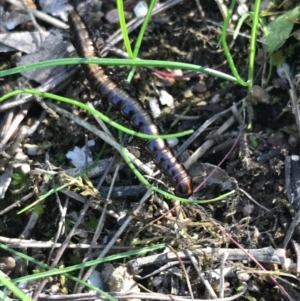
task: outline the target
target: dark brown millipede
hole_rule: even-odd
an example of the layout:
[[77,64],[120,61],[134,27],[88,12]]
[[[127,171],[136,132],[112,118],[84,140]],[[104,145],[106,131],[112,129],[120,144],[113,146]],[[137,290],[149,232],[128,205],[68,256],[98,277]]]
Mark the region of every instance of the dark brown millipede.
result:
[[[94,64],[83,64],[82,67],[93,89],[109,102],[111,106],[119,110],[124,117],[129,120],[132,127],[136,130],[146,134],[159,135],[160,131],[150,113],[144,109],[141,102],[131,97],[124,91],[117,87],[115,83],[107,76],[101,66]],[[183,196],[188,197],[193,193],[192,180],[185,168],[177,159],[168,145],[163,139],[146,140],[145,149],[151,154],[155,164],[160,168],[171,183],[175,189],[175,193],[179,196]],[[69,21],[72,41],[79,56],[88,58],[97,56],[92,39],[85,23],[76,11],[69,12]]]

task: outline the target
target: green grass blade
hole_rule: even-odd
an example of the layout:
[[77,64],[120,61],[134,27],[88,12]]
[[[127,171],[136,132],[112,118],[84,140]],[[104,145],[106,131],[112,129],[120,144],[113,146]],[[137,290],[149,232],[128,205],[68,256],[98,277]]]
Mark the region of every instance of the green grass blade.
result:
[[18,211],[17,214],[21,214],[29,210],[38,204],[42,201],[49,197],[51,195],[58,192],[63,189],[68,187],[70,185],[68,184],[63,184],[63,185],[56,187],[55,187],[51,189],[46,193],[39,197],[38,200],[37,200],[24,208]]
[[[2,291],[0,291],[0,300],[3,301],[14,301],[14,300],[10,298]],[[29,299],[32,301],[34,300]]]
[[[57,269],[57,268],[47,271],[36,274],[26,276],[14,279],[10,279],[12,283],[17,283],[21,281],[28,280],[33,280],[56,275],[59,275],[72,272],[78,270],[82,268],[86,268],[91,266],[100,264],[106,262],[123,259],[131,256],[143,254],[147,252],[151,252],[166,247],[166,244],[157,244],[159,245],[150,246],[124,252],[97,259],[83,263],[67,267],[61,269]],[[0,283],[0,287],[4,285],[3,283]],[[3,244],[0,244],[1,249],[3,246]]]
[[249,91],[250,93],[253,85],[254,69],[255,57],[256,49],[257,35],[259,19],[260,2],[262,2],[259,0],[255,0],[254,11],[252,25],[251,36],[250,43],[250,47],[248,76]]
[[151,16],[153,10],[156,3],[156,0],[151,0],[148,10],[141,27],[134,49],[133,53],[133,57],[134,59],[137,58],[141,44]]
[[238,82],[236,78],[225,73],[212,69],[192,64],[186,63],[176,62],[170,61],[148,60],[143,60],[137,59],[133,60],[129,59],[122,59],[100,58],[65,58],[63,59],[49,60],[41,62],[26,65],[2,71],[0,71],[0,77],[6,76],[22,72],[43,68],[61,65],[95,64],[104,65],[118,66],[123,65],[127,66],[144,67],[152,67],[163,68],[180,69],[192,71],[200,72],[226,80],[234,82]]
[[253,17],[252,15],[254,14],[251,12],[249,12],[240,17],[235,30],[234,32],[233,39],[235,40],[237,37],[239,33],[241,27],[245,21],[248,17]]
[[[151,2],[148,10],[141,27],[134,49],[133,53],[133,57],[135,60],[138,56],[139,51],[143,38],[149,22],[152,12],[156,2],[156,0],[151,0]],[[127,80],[129,83],[132,79],[136,70],[136,67],[133,67],[130,71],[127,78]]]
[[129,129],[114,121],[109,118],[97,110],[89,106],[88,106],[81,102],[54,94],[40,91],[32,89],[19,89],[21,90],[16,90],[8,93],[1,97],[0,98],[0,103],[5,100],[13,96],[21,94],[29,94],[36,95],[47,98],[51,98],[51,99],[71,104],[86,110],[102,119],[105,122],[109,124],[117,129],[130,135],[136,136],[140,138],[147,139],[155,139],[159,138],[166,139],[174,137],[181,137],[192,134],[194,130],[190,130],[178,133],[163,135],[150,135],[142,133]]
[[233,13],[233,10],[235,6],[236,0],[232,0],[231,3],[230,7],[228,11],[228,14],[224,21],[222,28],[221,39],[223,49],[229,65],[234,76],[236,80],[240,85],[244,86],[248,86],[248,83],[243,80],[239,75],[229,49],[226,39],[227,33],[227,29],[229,26],[229,22]]
[[[25,254],[15,250],[1,243],[0,244],[0,249],[7,251],[27,261],[31,262],[40,267],[44,269],[49,269],[51,268],[47,265]],[[95,287],[88,283],[78,278],[67,273],[63,273],[63,275],[70,279],[70,280],[75,281],[90,289],[94,290],[108,299],[112,301],[117,301],[117,299],[116,299],[100,289],[96,287]],[[33,280],[31,276],[32,275],[26,276],[17,279],[9,280],[10,283],[12,287],[16,286],[12,283],[17,283],[22,281],[26,281]],[[167,245],[163,244],[161,244],[150,247],[150,251],[165,247]],[[34,274],[34,279],[37,279],[42,278],[41,273],[36,273],[38,274]],[[140,251],[144,249],[145,248],[140,248],[142,249],[137,249]],[[0,287],[2,283],[3,284],[5,285],[4,283],[0,281]],[[82,267],[86,266],[83,262]],[[66,268],[61,268],[63,269],[58,270],[62,271]],[[30,299],[28,299],[28,301],[33,301]],[[12,299],[6,299],[7,301]]]
[[124,13],[123,0],[117,0],[117,6],[119,19],[120,27],[122,34],[125,47],[128,54],[130,58],[133,58],[133,55],[130,43],[130,41],[126,25],[125,15]]
[[[7,289],[13,292],[15,296],[22,300],[27,301],[34,301],[26,295],[26,294],[15,285],[13,283],[10,279],[6,278],[4,274],[0,273],[0,284],[6,286]],[[7,297],[9,299],[2,299],[1,297],[1,300],[11,300],[11,299]]]

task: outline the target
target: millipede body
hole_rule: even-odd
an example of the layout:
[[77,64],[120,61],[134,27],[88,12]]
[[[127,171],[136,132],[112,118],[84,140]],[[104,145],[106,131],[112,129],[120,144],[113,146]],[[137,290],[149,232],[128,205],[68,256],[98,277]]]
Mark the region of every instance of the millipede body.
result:
[[[131,97],[124,91],[116,86],[116,85],[105,73],[101,66],[94,64],[83,64],[82,67],[93,89],[109,102],[111,106],[119,110],[123,116],[127,119],[135,130],[146,134],[159,135],[160,131],[149,111],[145,110],[141,102]],[[165,140],[161,139],[154,139],[152,140],[147,140],[145,144],[145,148],[152,156],[154,162],[158,168],[162,170],[165,175],[169,180],[174,188],[177,195],[187,197],[193,193],[192,180],[185,168],[177,159]],[[69,20],[72,42],[79,56],[87,58],[96,57],[95,47],[90,34],[86,25],[80,16],[76,11],[69,12]]]

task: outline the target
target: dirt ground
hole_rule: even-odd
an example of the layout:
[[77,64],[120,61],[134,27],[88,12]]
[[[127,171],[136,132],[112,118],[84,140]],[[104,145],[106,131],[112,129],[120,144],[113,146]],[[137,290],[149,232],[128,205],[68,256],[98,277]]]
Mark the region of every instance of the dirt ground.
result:
[[[98,265],[96,269],[102,274],[105,284],[103,289],[108,292],[123,290],[111,283],[115,276],[111,270],[108,276],[104,276],[106,270],[125,267],[121,282],[139,285],[140,292],[150,294],[139,298],[148,299],[152,293],[165,294],[155,299],[168,300],[170,294],[180,296],[180,301],[190,297],[192,291],[194,299],[209,299],[209,285],[220,300],[261,300],[300,300],[299,285],[299,229],[297,224],[289,230],[300,207],[298,197],[298,173],[299,133],[289,100],[290,84],[278,76],[274,66],[269,81],[265,84],[267,59],[262,43],[257,42],[255,80],[251,95],[241,85],[208,75],[184,70],[138,68],[130,84],[126,80],[130,67],[105,67],[106,73],[123,89],[133,97],[141,99],[148,110],[148,98],[172,97],[172,105],[159,105],[161,112],[155,121],[164,133],[175,133],[190,129],[196,132],[204,124],[211,121],[184,149],[179,148],[186,143],[188,136],[179,138],[173,150],[180,153],[180,162],[188,162],[195,190],[191,200],[207,200],[234,191],[223,200],[205,204],[182,203],[173,201],[153,192],[140,207],[139,203],[147,190],[136,177],[117,151],[92,132],[57,110],[55,105],[99,128],[93,116],[82,109],[65,103],[45,101],[38,97],[33,101],[8,109],[0,104],[1,137],[0,172],[11,172],[12,180],[1,202],[0,242],[21,250],[34,258],[51,264],[60,251],[43,246],[30,247],[30,241],[63,243],[69,235],[73,244],[98,244],[103,249],[111,239],[115,239],[109,255],[139,247],[165,243],[170,245],[169,253],[179,256],[172,260],[154,261],[134,269],[136,256],[111,262],[112,266]],[[198,1],[184,1],[152,17],[142,43],[138,58],[183,62],[202,66],[232,75],[220,44],[221,25],[223,18],[216,1],[201,1],[202,7],[197,6]],[[116,121],[130,128],[130,123],[115,109],[108,111],[107,104],[91,87],[81,69],[68,66],[65,70],[75,73],[62,89],[55,88],[55,93],[85,102],[89,101],[100,111]],[[109,47],[108,57],[117,57],[124,49],[121,42],[111,45],[107,41],[120,25],[110,23],[110,11],[116,7],[112,1],[103,1],[100,7],[103,15],[101,24],[97,24],[99,14],[91,11],[85,16],[96,41],[103,51],[103,40]],[[89,155],[102,166],[97,174],[73,178],[74,167],[65,154],[77,147],[84,147],[93,138],[96,144],[89,148]],[[237,69],[244,79],[248,73],[250,25],[244,24],[240,31],[244,34],[233,41],[230,32],[227,39]],[[25,76],[18,74],[3,78],[1,85],[1,96],[19,87],[38,87],[42,83],[33,80],[37,75]],[[13,278],[33,273],[37,266],[23,262],[12,268],[7,267],[7,261],[12,255],[8,252],[1,251],[3,270]],[[153,159],[143,148],[144,140],[122,135],[126,147],[145,164]],[[67,266],[82,262],[88,250],[67,248],[59,257],[59,263]],[[45,288],[51,291],[58,287],[54,294],[75,294],[74,283],[68,280],[64,283],[57,277],[52,277]],[[299,61],[299,41],[291,37],[284,47],[294,48],[285,61],[291,66],[292,74],[296,75]],[[65,183],[63,190],[49,196],[24,213],[17,214],[20,210],[36,201],[40,196]],[[146,177],[153,185],[167,191],[173,191],[165,176]],[[4,138],[14,118],[23,116],[17,128],[4,144]],[[14,67],[17,53],[10,52],[3,55],[2,66],[7,62]],[[9,244],[7,238],[24,239],[24,246]],[[105,212],[98,236],[92,241],[99,219]],[[240,248],[249,252],[260,262],[261,268],[247,254],[239,253]],[[136,1],[125,1],[125,9],[130,13]],[[37,122],[37,128],[29,135],[20,135],[23,129],[32,129]],[[190,257],[185,252],[190,250],[201,272],[196,270]],[[108,124],[113,136],[119,144],[119,132]],[[91,249],[89,258],[97,258],[100,249]],[[62,39],[69,42],[69,31],[64,29]],[[117,233],[129,216],[130,220],[122,233]],[[137,29],[129,34],[133,43],[138,34]],[[30,166],[30,173],[23,174],[24,162]],[[108,200],[106,199],[111,182],[115,185]],[[224,283],[220,284],[220,271],[225,272]],[[33,155],[28,153],[32,145],[38,146]],[[246,284],[246,290],[241,297],[237,295]],[[49,32],[53,28],[43,23],[44,28]],[[29,288],[33,290],[41,283],[36,282]],[[82,223],[73,228],[84,213]],[[95,300],[94,295],[80,300]],[[96,188],[102,176],[102,188]],[[158,250],[143,257],[164,252]],[[33,24],[28,24],[21,29],[30,29]],[[148,164],[148,168],[156,169],[153,164]],[[195,188],[205,180],[197,192]],[[72,301],[80,297],[74,295]]]

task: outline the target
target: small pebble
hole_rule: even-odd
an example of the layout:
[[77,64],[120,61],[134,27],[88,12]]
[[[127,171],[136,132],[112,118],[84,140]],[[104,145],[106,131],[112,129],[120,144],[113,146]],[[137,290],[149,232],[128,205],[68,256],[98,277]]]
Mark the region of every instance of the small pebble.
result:
[[296,147],[299,142],[299,138],[298,135],[291,134],[288,139],[288,144],[293,147]]
[[213,96],[211,100],[212,104],[216,104],[220,102],[220,96],[221,95],[217,94]]
[[93,139],[89,140],[88,140],[87,144],[89,147],[94,146],[95,146],[95,140]]
[[247,205],[243,206],[242,211],[243,215],[245,216],[249,216],[254,210],[254,205],[252,204],[245,204]]
[[16,265],[16,262],[14,258],[9,256],[6,257],[4,256],[0,258],[0,270],[5,273],[14,269]]
[[167,141],[169,145],[171,148],[175,147],[178,143],[178,139],[176,138],[168,138]]
[[17,285],[17,287],[23,290],[25,290],[27,288],[29,281],[27,280],[22,280],[24,281],[20,281]]
[[51,294],[58,294],[60,290],[60,288],[58,284],[55,284],[51,285],[51,286],[49,290],[50,293],[51,291]]
[[37,146],[39,145],[35,145],[27,144],[28,145],[23,145],[25,146],[27,150],[27,154],[31,156],[34,156],[38,154],[39,147]]
[[269,137],[267,141],[271,146],[276,147],[281,146],[285,144],[286,144],[286,139],[284,134],[282,134],[284,133],[280,131],[275,133],[274,133]]
[[262,49],[258,49],[255,59],[255,63],[259,65],[263,65],[266,61],[266,55],[264,50]]
[[94,286],[94,287],[102,289],[104,286],[104,282],[101,276],[100,272],[99,272],[96,270],[94,270],[88,279],[88,281],[86,281]]
[[23,174],[29,174],[30,170],[31,172],[30,164],[26,163],[22,163],[19,167],[19,168]]
[[109,11],[108,11],[105,16],[105,18],[109,23],[114,24],[115,24],[119,22],[119,18],[117,9],[113,9]]
[[270,8],[272,4],[272,1],[268,0],[263,0],[262,2],[261,0],[260,9],[261,10],[262,10]]
[[245,4],[242,4],[238,5],[237,9],[237,13],[241,16],[242,16],[248,12],[249,10],[248,6]]
[[288,80],[287,79],[289,78],[290,70],[290,66],[288,64],[284,63],[285,64],[282,64],[278,66],[277,67],[277,73],[280,78]]
[[141,158],[141,153],[139,149],[137,148],[130,148],[130,153],[132,154],[137,158]]
[[154,277],[152,280],[152,285],[155,287],[161,285],[162,281],[163,283],[163,278],[160,276],[156,276],[158,277]]
[[226,93],[225,97],[223,97],[227,100],[231,100],[234,99],[234,95],[231,93]]
[[196,93],[203,93],[207,91],[207,88],[205,84],[201,82],[197,82],[199,83],[195,84],[193,91]]
[[300,41],[300,30],[295,30],[297,31],[294,31],[292,35],[296,40]]
[[189,98],[193,97],[193,94],[191,90],[187,90],[188,91],[185,91],[183,96],[185,97],[183,98]]
[[231,19],[234,23],[235,22],[239,19],[239,15],[237,14],[233,14]]
[[161,113],[161,110],[159,106],[157,98],[153,97],[150,97],[148,100],[150,110],[154,118],[155,119],[159,117]]
[[241,272],[242,273],[237,273],[237,276],[240,281],[247,282],[250,278],[250,277],[249,273]]
[[134,10],[134,13],[137,18],[143,17],[146,16],[146,15],[148,11],[148,6],[146,1],[139,1],[136,5],[133,10]]
[[252,96],[256,101],[260,103],[264,103],[269,104],[270,100],[270,97],[266,91],[262,87],[255,85],[252,88]]
[[164,105],[170,106],[173,105],[174,101],[173,96],[169,94],[166,90],[161,90],[160,93],[160,97],[159,99],[161,104]]
[[183,70],[181,69],[173,69],[173,71],[174,75],[178,76],[182,76],[183,74]]

